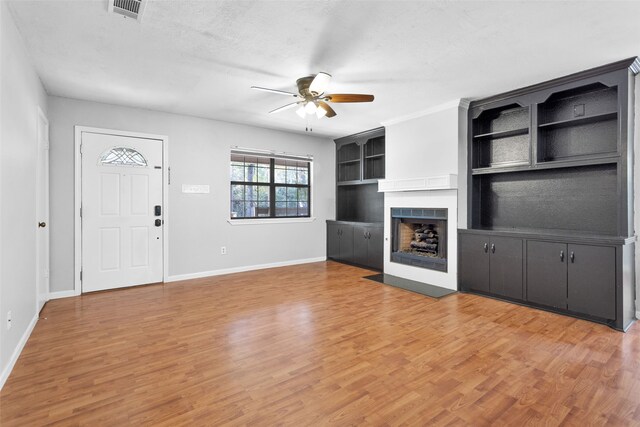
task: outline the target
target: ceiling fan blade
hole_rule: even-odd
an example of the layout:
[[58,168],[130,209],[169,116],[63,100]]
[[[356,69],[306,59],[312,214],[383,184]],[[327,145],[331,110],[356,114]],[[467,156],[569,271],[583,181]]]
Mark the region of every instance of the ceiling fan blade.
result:
[[304,101],[300,101],[298,102],[294,102],[275,109],[269,112],[269,114],[277,113],[294,107]]
[[323,97],[323,99],[330,102],[341,103],[366,102],[371,102],[375,99],[373,95],[361,94],[329,94]]
[[279,90],[266,88],[254,86],[251,86],[251,89],[253,89],[267,92],[279,94],[288,96],[299,97],[299,95],[294,93]]
[[325,117],[330,118],[336,116],[336,112],[326,103],[322,101],[318,101],[318,108],[323,110],[326,111]]
[[314,78],[310,85],[308,90],[312,93],[317,95],[321,94],[325,92],[329,84],[331,77],[329,73],[319,72]]

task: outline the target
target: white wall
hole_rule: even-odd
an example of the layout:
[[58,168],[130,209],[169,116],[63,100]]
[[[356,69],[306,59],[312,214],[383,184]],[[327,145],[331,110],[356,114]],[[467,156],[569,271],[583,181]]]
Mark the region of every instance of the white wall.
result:
[[[385,192],[385,242],[384,269],[385,273],[421,282],[452,289],[457,289],[457,241],[458,199],[456,190],[439,190],[435,191]],[[414,178],[450,174],[458,174],[459,121],[462,114],[466,111],[456,102],[415,118],[395,123],[386,124],[386,179]],[[448,208],[448,272],[442,272],[390,262],[391,220],[389,210],[394,207]]]
[[[0,375],[0,388],[6,378],[33,324],[36,314],[36,201],[35,197],[36,179],[35,175],[37,131],[37,109],[39,105],[46,114],[47,101],[46,94],[28,55],[23,41],[14,24],[5,2],[0,2],[0,192]],[[13,312],[12,329],[6,330],[6,317],[9,310]]]
[[[327,139],[211,120],[50,96],[51,214],[50,212],[52,253],[51,266],[51,289],[55,292],[73,290],[74,268],[73,252],[74,232],[74,126],[78,125],[164,135],[169,137],[169,159],[171,170],[171,183],[169,193],[169,275],[174,277],[258,265],[326,257],[326,219],[333,218],[335,210],[334,143]],[[313,155],[312,207],[315,221],[302,223],[246,225],[230,225],[227,220],[229,216],[229,150],[232,145]],[[211,194],[181,194],[181,184],[207,184],[211,186]],[[220,246],[227,246],[228,255],[220,255]]]
[[385,128],[386,132],[386,152],[385,157],[386,179],[411,178],[449,174],[457,174],[458,168],[458,103],[441,110],[435,110],[431,113],[412,119],[394,124],[387,124]]

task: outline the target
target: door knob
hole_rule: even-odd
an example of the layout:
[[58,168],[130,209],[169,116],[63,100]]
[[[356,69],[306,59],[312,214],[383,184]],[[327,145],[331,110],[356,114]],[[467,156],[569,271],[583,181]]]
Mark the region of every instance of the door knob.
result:
[[564,251],[561,250],[560,253],[560,259],[562,263],[564,260]]
[[156,227],[160,227],[162,224],[162,220],[160,219],[156,219],[155,221],[155,225]]
[[491,252],[494,253],[495,253],[495,244],[492,243],[491,246]]
[[484,243],[484,252],[487,253],[488,251],[488,244],[486,243]]
[[46,222],[39,222],[38,225],[39,228],[45,228],[46,226]]
[[574,263],[575,259],[575,255],[573,251],[571,251],[570,256],[571,262]]

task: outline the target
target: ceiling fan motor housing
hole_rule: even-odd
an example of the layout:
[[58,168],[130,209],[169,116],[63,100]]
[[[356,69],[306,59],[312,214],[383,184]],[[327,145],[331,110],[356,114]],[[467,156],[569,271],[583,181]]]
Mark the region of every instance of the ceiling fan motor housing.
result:
[[311,75],[297,79],[296,83],[300,94],[305,100],[310,100],[320,94],[315,94],[309,91],[309,87],[316,75]]

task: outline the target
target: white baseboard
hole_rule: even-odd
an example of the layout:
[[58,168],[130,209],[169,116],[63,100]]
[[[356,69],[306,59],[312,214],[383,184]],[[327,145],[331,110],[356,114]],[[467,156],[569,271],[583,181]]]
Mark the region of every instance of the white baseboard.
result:
[[270,268],[287,266],[303,264],[317,262],[326,261],[326,257],[318,257],[314,258],[310,258],[280,262],[247,266],[230,268],[194,273],[169,276],[164,282],[173,282],[208,277],[220,275],[236,273]]
[[636,311],[636,319],[640,319],[640,311]]
[[1,390],[9,376],[22,351],[36,324],[39,317],[37,312],[28,326],[11,356],[7,364],[2,372],[0,376],[0,390]]
[[49,296],[49,300],[64,298],[76,296],[79,295],[74,291],[76,290],[68,290],[64,291],[50,292],[48,296]]

